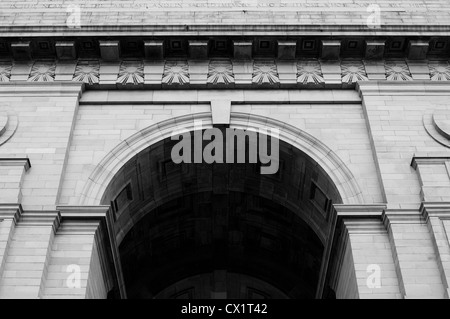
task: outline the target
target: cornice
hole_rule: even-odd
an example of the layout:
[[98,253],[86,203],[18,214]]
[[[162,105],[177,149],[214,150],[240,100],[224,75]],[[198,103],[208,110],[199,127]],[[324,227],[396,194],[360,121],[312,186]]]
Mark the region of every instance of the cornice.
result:
[[107,215],[110,208],[109,206],[57,206],[56,209],[60,212],[62,220],[101,220],[105,220]]
[[60,225],[61,217],[58,211],[26,211],[23,212],[19,221],[18,226],[51,226],[55,234]]
[[381,219],[383,212],[387,206],[386,204],[379,204],[359,205],[355,205],[333,204],[334,207],[337,213],[339,218],[348,219],[359,219],[363,218],[376,219]]
[[444,165],[448,162],[450,162],[450,155],[448,154],[431,154],[427,156],[426,154],[416,154],[412,159],[411,165],[415,170],[420,165]]
[[423,202],[420,207],[420,211],[424,219],[428,221],[429,217],[437,217],[445,219],[450,219],[450,202]]
[[55,82],[38,82],[16,81],[11,82],[0,82],[0,96],[39,96],[43,95],[48,97],[72,96],[76,97],[81,98],[85,85],[79,82],[65,82],[61,81]]
[[321,24],[320,26],[312,24],[274,24],[270,23],[266,24],[198,24],[145,24],[133,25],[121,24],[120,26],[102,25],[83,26],[79,28],[67,28],[67,26],[41,25],[22,26],[18,25],[0,27],[0,37],[25,36],[30,36],[30,34],[37,36],[102,36],[106,33],[111,36],[146,36],[150,37],[163,36],[215,36],[219,35],[228,36],[255,36],[259,35],[268,36],[338,36],[342,35],[351,36],[395,36],[400,32],[405,36],[409,35],[414,36],[418,34],[425,36],[450,36],[450,25],[419,25],[415,24],[393,25],[382,25],[373,30],[364,25],[341,25]]
[[3,220],[13,220],[15,224],[16,223],[17,223],[21,216],[23,212],[23,208],[22,208],[21,204],[0,204],[0,221]]
[[419,210],[403,209],[388,209],[383,212],[382,219],[386,229],[390,230],[391,226],[394,224],[422,224],[426,223],[421,214]]

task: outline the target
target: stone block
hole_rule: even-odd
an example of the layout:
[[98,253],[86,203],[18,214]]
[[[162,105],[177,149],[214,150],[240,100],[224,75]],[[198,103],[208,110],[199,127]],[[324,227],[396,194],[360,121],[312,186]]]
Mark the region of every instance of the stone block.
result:
[[294,41],[278,41],[278,59],[283,60],[294,60],[296,56],[297,43]]
[[337,40],[322,40],[321,58],[325,60],[338,60],[340,56],[341,45],[341,41]]
[[429,49],[429,43],[428,41],[416,40],[411,40],[408,45],[408,59],[413,60],[423,60],[427,58],[427,56]]
[[144,45],[145,57],[148,60],[163,60],[164,58],[164,42],[162,41],[144,41]]
[[73,60],[77,58],[76,53],[75,42],[73,41],[57,41],[55,45],[57,57],[60,60]]
[[120,57],[120,45],[119,41],[100,41],[100,50],[101,56],[104,61],[118,61]]
[[251,60],[252,58],[253,42],[251,41],[235,41],[233,42],[234,52],[234,59],[239,60]]

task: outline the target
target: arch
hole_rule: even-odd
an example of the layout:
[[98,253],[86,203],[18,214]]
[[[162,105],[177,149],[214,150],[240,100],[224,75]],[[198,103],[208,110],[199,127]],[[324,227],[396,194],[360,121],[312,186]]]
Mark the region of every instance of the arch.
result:
[[[87,206],[101,204],[101,199],[109,184],[119,170],[132,158],[148,147],[160,141],[171,137],[174,131],[185,130],[191,131],[195,130],[195,122],[201,121],[204,129],[213,128],[210,112],[196,114],[181,116],[164,121],[146,128],[128,138],[115,147],[96,167],[87,181],[79,199],[79,204]],[[231,112],[230,127],[240,129],[261,129],[274,128],[279,130],[279,139],[302,151],[317,163],[329,176],[334,183],[340,194],[343,204],[363,204],[363,198],[361,190],[353,174],[342,160],[325,144],[310,134],[291,125],[271,118],[245,113]]]

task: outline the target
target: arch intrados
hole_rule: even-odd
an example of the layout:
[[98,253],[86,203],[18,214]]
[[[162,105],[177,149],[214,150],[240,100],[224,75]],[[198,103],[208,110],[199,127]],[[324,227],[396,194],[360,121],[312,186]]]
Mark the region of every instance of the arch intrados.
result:
[[[195,121],[202,121],[203,129],[212,128],[211,114],[207,112],[177,117],[161,122],[146,128],[128,138],[115,147],[108,155],[104,157],[94,170],[86,183],[79,200],[79,204],[87,206],[96,205],[101,205],[102,197],[111,181],[123,166],[136,155],[150,146],[169,137],[177,130],[195,131]],[[261,116],[243,113],[231,112],[230,127],[234,128],[255,130],[271,128],[276,128],[280,131],[279,139],[302,151],[321,167],[334,183],[342,199],[342,204],[363,204],[362,193],[353,175],[344,162],[325,144],[313,136],[287,123]]]

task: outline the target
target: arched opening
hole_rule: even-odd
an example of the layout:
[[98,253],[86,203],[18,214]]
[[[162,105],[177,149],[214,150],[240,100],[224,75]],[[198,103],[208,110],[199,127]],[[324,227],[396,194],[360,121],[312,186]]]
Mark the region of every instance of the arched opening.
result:
[[[315,298],[317,290],[325,246],[332,227],[331,218],[332,204],[343,202],[338,190],[330,177],[320,165],[302,151],[281,140],[279,146],[279,171],[272,175],[261,175],[261,163],[230,164],[225,163],[201,164],[188,163],[174,164],[170,154],[177,141],[166,138],[142,150],[123,165],[110,181],[101,201],[113,208],[115,236],[118,244],[126,291],[128,298]],[[246,150],[250,146],[247,139]]]

